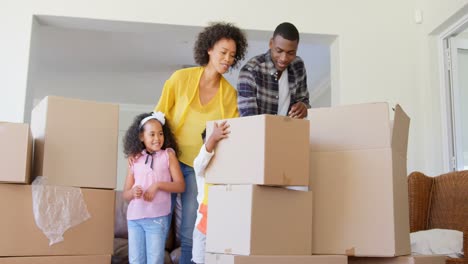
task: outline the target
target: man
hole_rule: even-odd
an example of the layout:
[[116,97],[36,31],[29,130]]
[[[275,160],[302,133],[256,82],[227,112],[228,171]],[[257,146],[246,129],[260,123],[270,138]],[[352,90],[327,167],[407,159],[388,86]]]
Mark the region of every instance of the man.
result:
[[296,27],[290,23],[286,22],[277,26],[269,43],[269,50],[264,54],[252,58],[244,65],[240,71],[237,87],[238,93],[238,107],[241,116],[247,116],[263,114],[268,114],[288,116],[295,118],[303,118],[307,116],[307,109],[310,108],[306,72],[304,63],[300,57],[296,56],[299,40],[299,33]]

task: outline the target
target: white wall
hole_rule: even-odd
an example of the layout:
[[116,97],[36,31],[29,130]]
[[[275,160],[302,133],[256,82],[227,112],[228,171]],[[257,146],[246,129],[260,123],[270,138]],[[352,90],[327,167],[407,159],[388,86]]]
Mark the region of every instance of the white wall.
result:
[[445,150],[443,143],[444,137],[442,128],[448,124],[442,123],[441,94],[439,65],[444,62],[439,61],[438,44],[438,35],[457,19],[460,18],[459,10],[463,10],[466,12],[468,1],[464,0],[439,1],[437,0],[417,0],[415,4],[423,10],[424,22],[419,30],[418,49],[415,67],[417,68],[417,79],[416,86],[419,91],[419,95],[422,102],[421,109],[421,132],[424,136],[421,148],[425,151],[421,155],[420,161],[422,171],[435,175],[448,171],[448,165],[442,162],[444,159],[443,154]]
[[[154,105],[158,102],[164,83],[170,76],[172,72],[101,72],[42,72],[31,77],[30,85],[34,92],[34,98],[42,98],[48,95],[54,95],[100,101],[106,101],[116,103],[121,103],[138,102],[142,104]],[[137,92],[145,95],[144,97],[135,93]],[[127,93],[133,89],[134,93]],[[132,95],[136,98],[131,99]]]
[[[140,1],[136,4],[129,1],[102,0],[62,1],[45,0],[41,1],[19,0],[3,4],[0,14],[0,34],[2,38],[0,45],[0,71],[5,74],[0,83],[0,120],[19,121],[23,120],[29,42],[31,29],[31,15],[37,14],[131,21],[204,26],[208,21],[223,20],[231,21],[245,29],[272,30],[279,22],[292,21],[302,32],[312,33],[335,34],[339,36],[337,48],[339,55],[338,65],[332,65],[332,70],[335,66],[339,71],[340,96],[337,102],[344,104],[377,101],[399,102],[412,118],[408,159],[408,170],[419,170],[431,173],[439,173],[442,167],[440,154],[434,154],[441,151],[440,124],[440,111],[437,100],[438,94],[438,80],[433,77],[435,69],[430,66],[436,58],[429,34],[436,27],[467,3],[467,0],[408,0],[385,1],[362,0],[354,1],[324,0],[300,0],[287,4],[281,1],[274,2],[265,0],[254,1],[240,0],[224,6],[218,1],[211,0],[191,1]],[[414,8],[420,8],[424,15],[424,23],[420,25],[413,23]],[[262,10],[263,15],[260,19],[258,10]]]

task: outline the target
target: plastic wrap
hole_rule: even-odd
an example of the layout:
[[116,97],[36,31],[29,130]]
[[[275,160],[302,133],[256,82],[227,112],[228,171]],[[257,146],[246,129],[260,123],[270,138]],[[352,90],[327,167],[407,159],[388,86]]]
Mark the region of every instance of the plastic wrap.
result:
[[83,198],[80,188],[72,187],[67,187],[48,185],[46,177],[37,177],[32,184],[32,192],[33,212],[36,224],[39,227],[49,240],[49,246],[64,240],[63,235],[65,231],[91,218]]

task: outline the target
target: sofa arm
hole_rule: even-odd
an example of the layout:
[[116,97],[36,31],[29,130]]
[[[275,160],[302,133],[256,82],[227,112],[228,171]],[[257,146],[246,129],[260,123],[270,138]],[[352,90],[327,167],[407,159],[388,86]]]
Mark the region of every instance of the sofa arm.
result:
[[464,229],[463,234],[463,251],[464,257],[462,258],[447,258],[446,263],[447,264],[468,264],[468,231]]

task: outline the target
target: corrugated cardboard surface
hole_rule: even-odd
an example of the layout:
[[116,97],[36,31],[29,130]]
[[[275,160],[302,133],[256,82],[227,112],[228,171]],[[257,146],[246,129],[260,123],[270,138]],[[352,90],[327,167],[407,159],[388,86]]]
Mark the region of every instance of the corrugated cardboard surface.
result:
[[[230,133],[228,138],[220,141],[215,149],[216,154],[211,161],[206,173],[206,179],[207,183],[224,184],[254,184],[287,186],[285,185],[308,186],[309,161],[309,151],[307,145],[309,141],[309,125],[308,120],[299,120],[280,116],[260,115],[227,120],[230,126]],[[212,133],[213,122],[207,122],[207,137]]]
[[208,264],[347,264],[348,262],[346,256],[317,255],[315,256],[270,256],[266,255],[260,256],[243,256],[233,255],[213,254],[207,253],[205,256],[205,263]]
[[36,225],[33,215],[31,185],[23,185],[0,184],[0,209],[2,216],[0,219],[0,256],[37,256],[60,255],[110,255],[113,251],[114,206],[115,194],[114,190],[82,189],[83,197],[89,211],[91,218],[80,224],[66,231],[64,235],[64,241],[53,245],[49,247],[49,241],[43,233]]
[[394,126],[389,119],[389,106],[384,103],[376,103],[309,110],[308,116],[311,125],[310,142],[311,149],[310,164],[311,168],[309,188],[314,191],[313,225],[313,254],[344,254],[354,256],[391,256],[406,255],[410,253],[409,232],[409,214],[406,175],[406,154],[409,120],[400,107],[396,107]]
[[29,257],[3,257],[5,258],[0,257],[0,264],[111,264],[111,255],[100,255],[98,256],[51,256]]
[[351,264],[445,264],[446,256],[440,256],[434,255],[432,256],[411,256],[389,257],[380,258],[372,257],[350,257],[347,261]]
[[290,190],[283,188],[252,185],[219,185],[209,187],[209,212],[206,251],[213,253],[247,255],[311,255],[311,250],[312,192],[307,192]]
[[0,182],[23,183],[29,183],[31,177],[32,147],[32,138],[29,126],[28,124],[0,122],[0,166],[1,170],[0,175]]
[[44,99],[32,110],[31,128],[35,142],[34,169],[34,176],[47,176],[50,184],[66,186],[114,189],[116,185],[118,134],[118,105],[106,103],[101,103],[49,96]]

